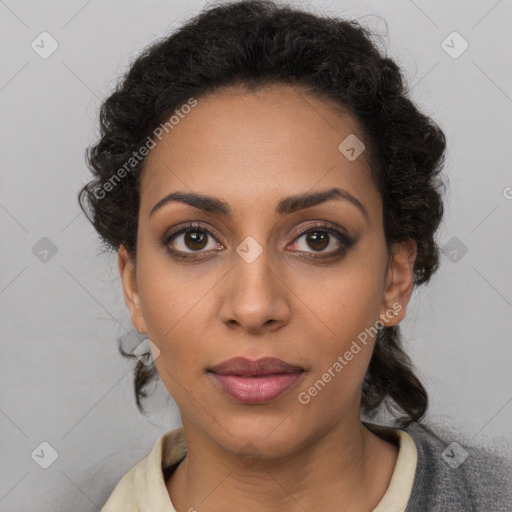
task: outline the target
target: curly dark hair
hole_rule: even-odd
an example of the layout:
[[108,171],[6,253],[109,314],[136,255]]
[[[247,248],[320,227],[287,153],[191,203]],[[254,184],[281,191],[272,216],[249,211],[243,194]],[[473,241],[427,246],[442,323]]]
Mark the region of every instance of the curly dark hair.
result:
[[[418,110],[410,99],[399,66],[391,59],[382,55],[372,40],[376,35],[355,21],[318,15],[269,0],[250,0],[206,8],[171,35],[153,43],[138,56],[113,93],[102,104],[100,115],[101,138],[85,155],[94,177],[79,193],[80,205],[100,236],[107,249],[117,251],[122,243],[135,262],[139,203],[139,184],[145,158],[134,159],[133,155],[172,114],[192,97],[197,98],[228,86],[238,85],[253,90],[275,84],[298,86],[320,98],[332,100],[355,117],[363,128],[372,177],[382,198],[385,239],[389,252],[391,243],[414,239],[418,245],[414,268],[414,286],[426,283],[438,269],[440,252],[434,237],[443,215],[441,170],[444,164],[445,137],[438,124]],[[380,329],[362,388],[361,409],[373,418],[383,404],[396,416],[396,408],[403,415],[397,418],[403,427],[421,420],[428,408],[428,393],[414,373],[412,362],[402,348],[399,326],[385,326]],[[148,383],[157,377],[156,366],[146,366],[139,361],[134,370],[135,397],[139,411]],[[120,343],[119,350],[126,356],[135,356],[124,351]]]

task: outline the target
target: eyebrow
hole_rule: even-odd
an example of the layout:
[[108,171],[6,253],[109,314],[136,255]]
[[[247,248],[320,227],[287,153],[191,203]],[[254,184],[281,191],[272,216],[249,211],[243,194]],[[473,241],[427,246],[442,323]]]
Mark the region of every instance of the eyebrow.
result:
[[[304,209],[309,208],[330,200],[346,200],[357,207],[363,214],[369,224],[369,216],[367,211],[358,199],[347,191],[336,187],[322,191],[294,195],[283,199],[279,202],[276,208],[276,213],[282,216]],[[195,193],[187,193],[176,191],[167,195],[157,202],[150,211],[149,216],[153,215],[158,209],[171,202],[180,202],[210,213],[219,214],[228,216],[232,213],[229,205],[224,201],[214,197]]]

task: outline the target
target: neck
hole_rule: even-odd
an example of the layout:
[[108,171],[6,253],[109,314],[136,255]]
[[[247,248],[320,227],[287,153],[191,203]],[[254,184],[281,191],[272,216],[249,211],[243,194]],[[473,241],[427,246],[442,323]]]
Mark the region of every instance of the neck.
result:
[[375,435],[362,425],[358,416],[354,422],[341,421],[331,429],[293,453],[277,459],[262,458],[242,460],[237,454],[224,449],[184,419],[183,423],[187,444],[187,455],[167,483],[168,492],[175,507],[179,512],[196,510],[202,512],[240,510],[259,512],[314,510],[345,512],[369,511],[377,506],[389,485],[398,453],[398,447]]

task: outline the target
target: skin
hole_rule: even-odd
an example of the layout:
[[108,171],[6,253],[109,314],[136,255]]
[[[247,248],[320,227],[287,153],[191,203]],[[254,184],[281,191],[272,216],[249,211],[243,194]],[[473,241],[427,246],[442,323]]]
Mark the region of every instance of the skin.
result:
[[[197,511],[369,511],[379,503],[390,482],[399,450],[371,432],[360,423],[360,389],[373,349],[374,337],[306,406],[298,401],[298,394],[309,389],[351,345],[362,331],[380,321],[393,326],[403,319],[413,288],[413,266],[416,255],[416,241],[393,245],[389,259],[384,238],[381,198],[370,175],[365,153],[351,162],[337,148],[350,133],[366,140],[356,119],[333,108],[333,104],[292,86],[275,86],[253,92],[230,88],[199,99],[197,105],[148,155],[142,177],[136,264],[122,245],[118,259],[125,299],[134,327],[146,334],[161,351],[155,361],[162,382],[179,407],[189,453],[166,484],[177,512]],[[253,405],[238,403],[220,391],[205,369],[237,355],[255,359],[269,355],[306,369],[298,384],[270,403]],[[348,200],[331,200],[281,217],[274,208],[283,197],[333,188],[346,189],[363,204],[369,219]],[[151,208],[167,194],[177,191],[201,193],[227,201],[232,215],[211,214],[179,202],[168,203],[149,217]],[[357,242],[342,255],[329,257],[344,243],[331,234],[321,248],[304,235],[297,236],[299,229],[314,225],[314,221],[330,222],[345,230]],[[200,245],[179,234],[169,245],[192,257],[189,261],[173,259],[160,242],[171,229],[187,221],[197,221],[212,234]],[[249,264],[235,250],[250,235],[261,245],[262,253]],[[401,304],[398,316],[390,317],[392,304]],[[311,255],[324,256],[317,260],[306,259]],[[253,457],[249,465],[240,457]]]

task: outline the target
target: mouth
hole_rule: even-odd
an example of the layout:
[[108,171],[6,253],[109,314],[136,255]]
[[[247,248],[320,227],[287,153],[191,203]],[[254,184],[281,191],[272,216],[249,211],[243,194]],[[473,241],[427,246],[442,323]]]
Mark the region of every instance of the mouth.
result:
[[218,388],[227,395],[239,402],[247,404],[255,404],[266,403],[279,397],[293,387],[306,371],[302,368],[285,362],[279,359],[267,357],[254,361],[238,357],[219,364],[207,370]]

